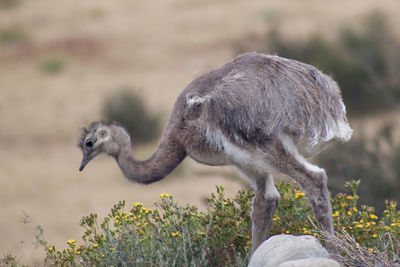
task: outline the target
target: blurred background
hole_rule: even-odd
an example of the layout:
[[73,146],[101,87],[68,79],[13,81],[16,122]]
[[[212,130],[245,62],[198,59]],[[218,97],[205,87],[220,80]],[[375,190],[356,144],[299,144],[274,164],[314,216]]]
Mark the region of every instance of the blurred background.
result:
[[93,1],[59,0],[0,0],[0,254],[14,254],[22,263],[31,264],[43,258],[42,248],[34,248],[35,226],[42,225],[45,239],[58,247],[65,247],[67,239],[78,239],[81,234],[79,223],[81,217],[95,212],[103,216],[121,199],[128,203],[141,202],[150,209],[160,193],[170,193],[182,204],[191,203],[205,208],[205,200],[215,189],[215,185],[224,185],[229,195],[249,185],[233,168],[204,167],[188,159],[170,176],[158,183],[146,186],[130,183],[124,179],[118,167],[111,158],[99,158],[90,163],[82,174],[77,171],[82,157],[77,145],[80,128],[94,120],[111,119],[125,123],[133,135],[135,155],[142,160],[152,154],[175,100],[188,83],[201,74],[210,71],[241,53],[252,51],[275,54],[313,64],[337,80],[341,88],[355,136],[348,144],[332,146],[313,160],[328,171],[331,192],[335,193],[343,190],[344,180],[361,179],[360,193],[362,202],[376,207],[378,213],[383,208],[385,198],[400,200],[400,2],[396,0],[276,1],[200,0],[122,0],[118,1],[100,0]]

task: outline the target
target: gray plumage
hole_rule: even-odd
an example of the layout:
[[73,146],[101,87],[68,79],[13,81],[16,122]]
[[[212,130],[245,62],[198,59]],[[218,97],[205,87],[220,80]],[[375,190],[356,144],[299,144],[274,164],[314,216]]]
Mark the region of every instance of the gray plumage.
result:
[[80,170],[93,158],[100,153],[106,153],[114,157],[126,177],[130,180],[146,184],[155,182],[165,177],[187,156],[207,165],[234,165],[252,182],[255,192],[252,212],[253,230],[252,239],[254,251],[268,235],[273,214],[279,201],[279,195],[273,183],[272,173],[284,173],[295,179],[305,192],[311,204],[318,223],[324,231],[333,232],[329,194],[326,183],[327,178],[324,170],[308,162],[304,158],[318,153],[325,145],[335,140],[346,141],[350,139],[352,131],[347,122],[346,113],[337,84],[330,78],[311,66],[300,62],[279,57],[253,53],[240,56],[215,70],[200,76],[188,85],[178,98],[163,133],[156,151],[148,160],[142,161],[136,160],[132,153],[130,137],[124,128],[115,124],[93,123],[89,129],[84,129],[79,145],[83,149],[84,157]]

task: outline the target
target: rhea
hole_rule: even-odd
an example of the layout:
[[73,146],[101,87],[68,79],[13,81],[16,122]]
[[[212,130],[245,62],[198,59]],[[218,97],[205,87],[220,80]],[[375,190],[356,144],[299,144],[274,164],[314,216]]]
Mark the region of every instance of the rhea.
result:
[[188,156],[200,163],[212,166],[232,165],[236,167],[251,181],[255,194],[252,204],[252,253],[268,237],[273,215],[277,207],[280,196],[274,185],[273,174],[282,173],[294,179],[302,189],[311,205],[316,220],[322,230],[333,234],[332,217],[329,192],[327,186],[327,176],[324,170],[304,159],[318,153],[328,144],[334,141],[348,141],[353,133],[347,121],[345,107],[342,101],[340,90],[335,81],[312,66],[296,61],[272,55],[248,53],[238,57],[218,68],[197,78],[188,85],[178,97],[158,145],[152,156],[144,161],[136,160],[132,152],[132,142],[126,130],[118,124],[95,122],[88,128],[84,128],[79,146],[83,152],[83,159],[79,170],[82,171],[86,164],[98,154],[105,153],[115,158],[125,177],[131,181],[143,184],[149,184],[161,180],[170,173]]

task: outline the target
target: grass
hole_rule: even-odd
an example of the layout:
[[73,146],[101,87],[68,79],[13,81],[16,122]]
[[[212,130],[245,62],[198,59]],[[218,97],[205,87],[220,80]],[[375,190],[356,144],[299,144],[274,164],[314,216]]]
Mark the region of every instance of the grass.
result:
[[[175,202],[173,197],[167,193],[160,194],[158,201],[154,203],[156,209],[148,209],[141,203],[134,203],[129,208],[124,201],[116,204],[108,215],[101,221],[95,213],[82,218],[80,225],[84,228],[84,233],[80,239],[71,239],[66,241],[67,248],[59,249],[44,240],[42,227],[37,227],[37,241],[47,252],[46,265],[55,266],[247,266],[251,249],[251,232],[250,209],[253,195],[251,191],[241,190],[232,198],[225,198],[224,187],[218,186],[215,193],[208,198],[208,211],[201,211],[195,206],[180,206]],[[373,266],[377,264],[386,266],[399,260],[400,246],[400,212],[395,201],[386,201],[386,208],[381,217],[375,214],[374,208],[359,204],[359,197],[357,193],[360,181],[351,181],[346,183],[347,193],[340,193],[330,200],[332,201],[335,236],[327,236],[319,230],[313,218],[311,209],[303,193],[296,187],[288,183],[277,184],[277,188],[281,195],[281,200],[273,219],[271,234],[315,235],[323,243],[323,237],[333,241],[338,251],[334,258],[345,266]],[[5,266],[14,266],[15,258],[8,256],[1,260],[12,264]]]

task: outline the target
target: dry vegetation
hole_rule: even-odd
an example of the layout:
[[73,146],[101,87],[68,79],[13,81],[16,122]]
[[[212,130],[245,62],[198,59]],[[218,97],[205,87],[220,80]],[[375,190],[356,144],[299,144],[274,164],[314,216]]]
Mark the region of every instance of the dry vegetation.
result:
[[[98,159],[90,165],[84,173],[77,173],[81,155],[76,145],[79,127],[99,117],[103,98],[122,86],[135,87],[152,109],[167,114],[180,91],[196,76],[221,64],[234,56],[233,44],[247,36],[262,34],[279,18],[283,33],[294,38],[303,38],[312,32],[319,31],[328,36],[343,24],[357,23],[361,17],[377,7],[387,13],[392,25],[400,25],[400,17],[396,13],[400,8],[399,1],[377,1],[368,0],[319,2],[314,0],[268,2],[261,0],[251,1],[195,1],[191,0],[117,1],[99,0],[95,1],[45,0],[38,1],[20,0],[14,6],[0,7],[0,191],[0,253],[11,253],[20,257],[23,264],[42,257],[39,250],[32,250],[32,244],[35,234],[32,230],[35,223],[43,225],[47,240],[59,247],[65,246],[65,240],[80,236],[78,222],[81,217],[90,213],[106,214],[110,206],[124,199],[128,202],[139,201],[150,207],[160,192],[172,193],[180,203],[202,204],[216,184],[224,184],[231,195],[243,185],[236,180],[227,180],[223,174],[237,175],[229,169],[216,169],[212,172],[189,161],[171,177],[159,183],[147,187],[131,184],[124,180],[117,166],[109,159]],[[147,157],[154,145],[136,149],[139,157]],[[33,224],[23,224],[23,210],[32,218]],[[400,27],[393,27],[396,35],[400,37]]]

